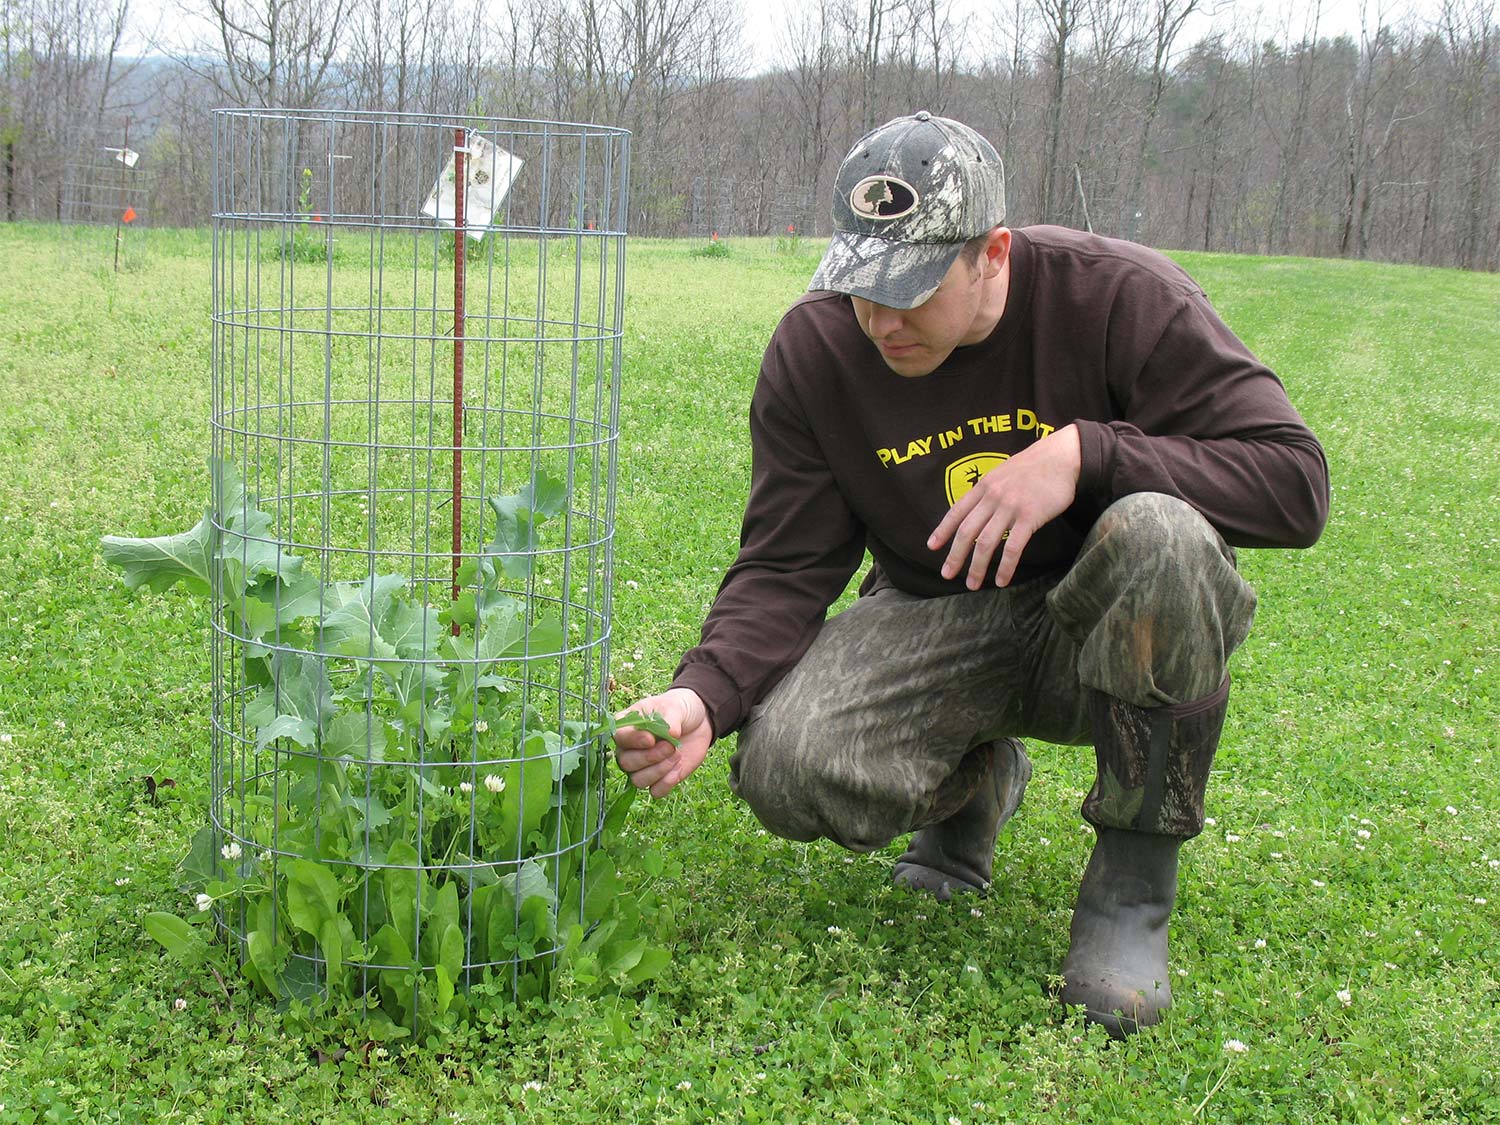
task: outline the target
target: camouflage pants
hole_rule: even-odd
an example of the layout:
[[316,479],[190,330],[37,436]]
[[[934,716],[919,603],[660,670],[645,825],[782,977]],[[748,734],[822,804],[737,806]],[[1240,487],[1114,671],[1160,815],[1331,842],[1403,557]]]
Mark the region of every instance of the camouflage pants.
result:
[[928,822],[939,790],[975,746],[1005,734],[1065,744],[1100,743],[1100,778],[1083,810],[1090,821],[1188,836],[1199,830],[1210,750],[1197,778],[1166,770],[1167,802],[1180,816],[1173,824],[1142,826],[1138,816],[1148,771],[1160,782],[1162,771],[1128,758],[1146,752],[1151,738],[1099,739],[1096,724],[1111,721],[1101,698],[1134,716],[1200,713],[1225,687],[1227,658],[1250,631],[1255,593],[1236,571],[1234,552],[1195,510],[1175,498],[1149,493],[1126,496],[1101,515],[1069,571],[1023,584],[927,599],[885,588],[830,619],[801,661],[751,714],[731,761],[731,788],[772,832],[795,841],[827,837],[856,852],[874,850]]

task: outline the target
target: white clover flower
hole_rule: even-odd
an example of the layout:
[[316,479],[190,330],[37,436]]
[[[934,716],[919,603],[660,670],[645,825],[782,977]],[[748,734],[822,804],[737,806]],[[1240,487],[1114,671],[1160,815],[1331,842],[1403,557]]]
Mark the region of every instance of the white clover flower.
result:
[[1310,883],[1316,888],[1323,888],[1327,886],[1327,882],[1313,878]]
[[677,1084],[676,1088],[680,1091],[690,1091],[692,1088],[692,1083],[688,1080],[683,1080]]
[[458,788],[460,793],[464,795],[472,794],[473,790],[473,784],[467,781],[465,781],[460,783]]
[[843,931],[838,925],[829,925],[827,928],[827,933],[834,935],[840,935]]
[[1237,1039],[1231,1038],[1224,1043],[1223,1049],[1226,1053],[1235,1054],[1243,1054],[1248,1052],[1249,1048],[1245,1043]]
[[639,589],[639,584],[636,580],[630,579],[625,583],[628,588],[633,589]]
[[1492,869],[1500,869],[1500,859],[1490,859],[1488,862],[1488,866]]
[[755,1077],[757,1081],[765,1081],[767,1077],[766,1072],[756,1072]]
[[890,927],[895,926],[895,920],[890,918],[883,920],[883,925]]
[[1254,943],[1254,949],[1263,949],[1267,947],[1267,942],[1262,938],[1257,938]]
[[1359,839],[1366,840],[1371,839],[1371,834],[1369,830],[1365,829],[1359,829],[1356,834]]
[[123,887],[129,884],[131,880],[127,877],[119,877],[114,880],[114,885],[118,887]]
[[1445,807],[1445,811],[1450,815],[1458,815],[1458,809],[1454,806],[1450,804]]
[[473,724],[474,730],[478,733],[484,733],[488,731],[489,725],[485,719],[479,719]]
[[1040,845],[1044,847],[1050,846],[1051,840],[1045,837],[1040,837],[1039,840]]
[[1352,992],[1348,989],[1341,989],[1336,992],[1336,997],[1343,1006],[1347,1007],[1352,1005]]
[[1483,897],[1474,897],[1473,902],[1477,905],[1487,905],[1487,899]]
[[982,910],[976,907],[971,909],[970,913],[973,918],[981,918],[983,914]]
[[506,789],[506,782],[503,777],[493,774],[487,774],[484,779],[484,783],[488,791],[497,795]]
[[951,1115],[948,1118],[948,1125],[962,1125],[962,1120],[955,1116]]
[[221,855],[225,860],[232,861],[238,861],[242,856],[242,851],[241,847],[237,841],[231,841],[221,848]]
[[174,1009],[178,1011],[185,1011],[188,1005],[185,998],[178,998],[174,1000]]
[[206,893],[198,893],[195,898],[196,909],[200,912],[205,912],[212,908],[214,901],[212,897]]
[[13,740],[12,734],[8,733],[0,733],[0,744],[10,744]]
[[1217,824],[1217,820],[1212,817],[1205,817],[1204,824],[1208,827],[1215,827]]
[[980,970],[978,967],[972,964],[966,964],[964,967],[964,971],[971,974],[978,974]]
[[543,1088],[543,1083],[537,1080],[530,1080],[523,1084],[523,1089],[530,1092],[540,1092]]

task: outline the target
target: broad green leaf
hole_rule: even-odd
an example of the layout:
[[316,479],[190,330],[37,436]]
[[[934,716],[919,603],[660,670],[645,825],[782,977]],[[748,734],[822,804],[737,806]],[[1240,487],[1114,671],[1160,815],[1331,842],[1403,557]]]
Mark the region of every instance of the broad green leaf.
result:
[[[261,689],[245,709],[245,722],[258,732],[257,745],[262,749],[275,737],[286,734],[296,737],[300,733],[320,731],[333,710],[332,688],[322,659],[307,654],[278,652],[273,655],[271,662],[272,684]],[[307,723],[307,727],[285,724],[274,734],[266,735],[266,730],[282,716]]]
[[380,928],[376,933],[372,943],[375,963],[388,966],[411,967],[415,966],[415,959],[410,946],[395,927],[388,923]]
[[544,471],[539,471],[533,480],[522,488],[518,496],[520,503],[535,515],[545,518],[556,516],[564,510],[568,495],[565,481],[551,476]]
[[134,591],[143,586],[160,593],[180,580],[195,593],[207,596],[211,591],[214,530],[209,517],[205,516],[193,529],[178,534],[151,538],[102,537],[102,552],[105,562],[122,570],[126,587]]
[[281,991],[278,983],[279,963],[278,951],[284,955],[285,948],[276,946],[271,932],[264,930],[252,930],[248,935],[246,941],[250,964],[254,967],[259,982],[273,997],[280,999]]
[[607,809],[602,830],[601,839],[607,843],[617,838],[628,818],[629,811],[641,791],[627,784],[610,803]]
[[611,977],[628,973],[637,966],[645,954],[648,946],[648,940],[644,935],[629,939],[623,938],[605,947],[601,954],[600,960],[606,974]]
[[194,927],[184,919],[166,912],[150,912],[143,917],[142,926],[151,937],[164,947],[169,955],[189,966],[197,964],[206,952],[207,943]]
[[345,796],[342,803],[343,807],[355,810],[361,818],[361,822],[353,831],[360,836],[377,831],[392,821],[389,811],[374,793],[362,794]]
[[385,723],[378,714],[368,715],[362,710],[358,712],[345,712],[335,715],[327,724],[322,747],[324,757],[356,761],[383,761],[387,743]]
[[587,863],[586,888],[583,904],[584,917],[589,923],[603,918],[618,893],[618,880],[614,862],[607,852],[600,850],[589,856]]
[[[388,915],[408,950],[417,949],[418,890],[425,890],[425,881],[418,867],[419,859],[417,851],[409,842],[403,840],[391,843],[386,856],[387,867],[383,873],[383,885]],[[422,905],[428,906],[426,893],[422,896]]]
[[437,964],[439,968],[446,970],[451,980],[458,980],[464,964],[465,945],[462,929],[455,923],[447,923],[442,929],[439,944],[439,954]]
[[215,833],[212,825],[204,825],[194,836],[186,853],[178,865],[187,881],[188,889],[199,890],[210,880],[218,877],[218,855],[215,845]]
[[283,861],[280,867],[286,878],[286,896],[287,918],[296,928],[320,940],[326,924],[334,923],[339,912],[340,895],[338,881],[328,867],[313,860],[298,858]]
[[670,951],[663,947],[649,947],[642,954],[636,965],[626,973],[628,979],[633,986],[639,986],[656,976],[671,963],[672,957]]
[[446,1013],[453,1000],[455,989],[453,977],[443,965],[439,964],[434,968],[434,978],[436,989],[436,1007],[439,1014]]
[[499,877],[498,883],[517,900],[523,904],[534,898],[542,900],[550,907],[556,905],[557,899],[543,867],[536,860],[528,859],[516,870]]
[[404,579],[395,575],[384,575],[353,583],[338,583],[334,589],[337,605],[325,612],[321,628],[322,645],[324,650],[354,657],[368,657],[378,661],[392,661],[397,655],[396,647],[379,634],[379,622],[388,612],[390,602],[396,591],[404,585]]
[[318,935],[319,946],[325,962],[327,977],[330,987],[337,988],[342,985],[344,946],[339,919],[330,917],[323,924]]
[[437,890],[430,908],[429,925],[442,933],[450,926],[457,926],[459,918],[458,888],[456,882],[448,881]]
[[306,749],[315,746],[317,729],[315,723],[307,719],[290,715],[279,715],[268,723],[258,728],[257,749],[263,749],[278,738],[288,737]]
[[488,501],[496,516],[496,532],[486,550],[497,558],[501,569],[506,576],[515,579],[523,579],[530,573],[537,543],[532,512],[519,495],[492,497]]
[[525,640],[514,645],[503,654],[503,658],[512,659],[528,658],[532,660],[553,657],[560,654],[565,644],[560,616],[550,611],[537,616],[529,627]]

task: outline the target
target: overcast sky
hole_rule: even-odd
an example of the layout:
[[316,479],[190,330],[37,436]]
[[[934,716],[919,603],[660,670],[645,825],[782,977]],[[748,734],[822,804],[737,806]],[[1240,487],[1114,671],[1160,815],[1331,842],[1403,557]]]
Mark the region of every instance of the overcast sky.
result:
[[[1259,27],[1259,38],[1285,38],[1289,22],[1293,37],[1299,37],[1308,27],[1313,4],[1305,0],[1217,0],[1204,0],[1204,6],[1217,14],[1194,16],[1177,42],[1179,50],[1216,28],[1243,32]],[[1347,34],[1357,37],[1361,26],[1361,8],[1367,9],[1373,22],[1374,13],[1383,9],[1386,23],[1395,24],[1408,14],[1420,19],[1431,19],[1440,8],[1442,0],[1323,0],[1318,30],[1324,36]],[[774,63],[779,29],[785,26],[785,12],[807,0],[741,0],[745,14],[744,41],[751,55],[751,71],[759,71]],[[132,0],[131,9],[134,31],[126,51],[142,50],[153,28],[189,30],[191,23],[183,18],[175,0]],[[977,34],[982,34],[992,18],[987,13],[1012,6],[1009,0],[956,0],[957,10],[971,12]]]

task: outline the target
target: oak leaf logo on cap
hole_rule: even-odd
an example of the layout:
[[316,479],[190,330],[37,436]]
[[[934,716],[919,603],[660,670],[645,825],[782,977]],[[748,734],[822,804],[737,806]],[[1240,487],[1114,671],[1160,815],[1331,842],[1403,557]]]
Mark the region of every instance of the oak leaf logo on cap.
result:
[[879,175],[863,178],[851,191],[849,197],[850,205],[855,214],[866,219],[880,221],[892,221],[908,215],[917,207],[920,197],[914,188],[904,181],[890,176]]

